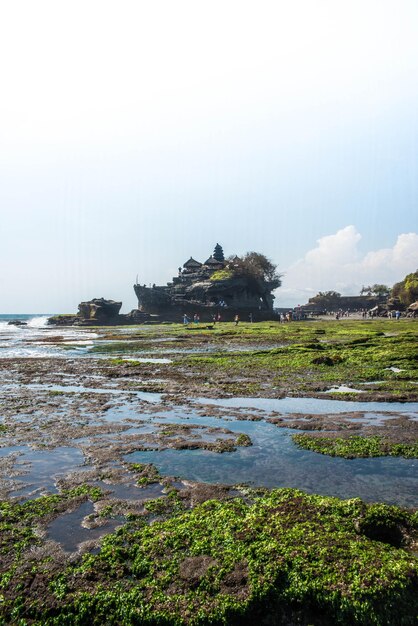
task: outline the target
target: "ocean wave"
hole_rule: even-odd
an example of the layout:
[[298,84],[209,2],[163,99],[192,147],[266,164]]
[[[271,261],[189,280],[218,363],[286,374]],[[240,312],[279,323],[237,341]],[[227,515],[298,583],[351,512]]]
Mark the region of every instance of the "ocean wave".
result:
[[50,316],[37,316],[30,319],[28,320],[27,325],[32,328],[43,328],[43,327],[47,326],[47,323]]

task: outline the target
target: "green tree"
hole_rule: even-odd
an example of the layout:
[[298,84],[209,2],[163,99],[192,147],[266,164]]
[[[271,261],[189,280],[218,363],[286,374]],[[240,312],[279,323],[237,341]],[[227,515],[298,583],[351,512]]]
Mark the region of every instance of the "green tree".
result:
[[319,292],[316,297],[324,298],[329,299],[336,299],[341,297],[341,294],[338,292],[331,290],[329,291],[323,292]]
[[383,284],[374,284],[369,286],[363,286],[360,292],[360,295],[377,296],[389,296],[391,290],[387,285]]
[[378,296],[389,296],[391,289],[387,285],[383,284],[374,284],[372,287],[372,291],[373,295]]
[[403,280],[393,286],[391,293],[391,297],[398,298],[403,305],[408,306],[412,303],[418,300],[418,269],[412,273],[407,275]]
[[281,280],[282,274],[278,273],[277,268],[265,255],[255,252],[248,252],[242,257],[231,257],[229,260],[230,266],[236,274],[243,274],[250,278],[257,281],[268,282],[270,289],[275,289],[281,285]]

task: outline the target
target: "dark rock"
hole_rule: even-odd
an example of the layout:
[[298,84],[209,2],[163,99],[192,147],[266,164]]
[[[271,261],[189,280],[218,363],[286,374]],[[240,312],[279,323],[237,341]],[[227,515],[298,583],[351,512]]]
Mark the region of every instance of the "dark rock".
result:
[[111,322],[117,318],[123,302],[118,302],[111,300],[107,300],[103,298],[97,298],[90,301],[80,303],[78,307],[79,311],[78,316],[81,321],[84,321],[98,323],[107,323]]
[[105,326],[110,325],[141,324],[147,322],[151,319],[151,316],[138,310],[133,310],[129,313],[125,314],[118,314],[123,303],[101,298],[85,302],[80,303],[78,307],[79,311],[77,315],[58,315],[48,319],[48,324],[60,326],[69,326],[73,325],[82,326]]
[[261,269],[246,264],[245,258],[236,257],[225,260],[221,246],[217,244],[213,254],[203,264],[190,257],[179,270],[178,275],[165,285],[146,286],[138,283],[133,286],[138,300],[138,310],[160,316],[162,320],[182,322],[184,315],[192,319],[196,313],[204,321],[233,321],[237,314],[244,320],[258,321],[268,319],[278,319],[273,307],[274,296],[272,292],[281,284],[280,276],[274,271],[274,267],[262,254],[248,253],[263,259],[270,267],[270,271],[266,273]]
[[12,320],[8,322],[8,325],[21,326],[27,326],[27,322],[20,320]]
[[58,315],[48,318],[47,323],[48,325],[61,326],[70,326],[75,324],[79,319],[76,315],[72,315],[64,314],[62,315]]
[[121,323],[134,324],[138,324],[143,323],[150,320],[151,318],[150,314],[142,312],[137,309],[133,309],[130,313],[119,315],[119,319],[123,318],[122,319]]

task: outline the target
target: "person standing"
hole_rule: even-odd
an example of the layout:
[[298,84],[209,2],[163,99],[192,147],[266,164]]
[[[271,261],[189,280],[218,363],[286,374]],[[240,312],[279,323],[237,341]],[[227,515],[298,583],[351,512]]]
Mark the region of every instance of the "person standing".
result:
[[237,313],[234,318],[235,326],[238,326],[239,320],[239,316]]

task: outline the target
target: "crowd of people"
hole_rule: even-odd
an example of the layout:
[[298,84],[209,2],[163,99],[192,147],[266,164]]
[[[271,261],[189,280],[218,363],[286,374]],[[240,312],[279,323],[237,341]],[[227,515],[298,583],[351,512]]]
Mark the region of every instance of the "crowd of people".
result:
[[[332,311],[312,312],[311,315],[318,316],[320,315],[331,316],[338,320],[344,318],[348,318],[352,316],[358,319],[359,315],[362,319],[370,319],[382,316],[382,315],[395,320],[399,320],[402,315],[401,310],[381,311],[376,307],[372,309],[362,309],[358,311],[342,310]],[[306,314],[297,309],[286,312],[281,312],[277,314],[277,318],[280,323],[285,323],[293,321],[300,321],[306,318]],[[196,325],[200,323],[200,316],[196,312],[193,316],[183,315],[183,324],[188,326],[191,322]],[[213,314],[212,319],[213,325],[224,320],[219,312]],[[233,319],[235,326],[239,324],[240,320],[240,316],[236,314]],[[248,322],[253,323],[253,313],[248,313]],[[412,314],[407,314],[407,317],[415,317],[415,310]]]

